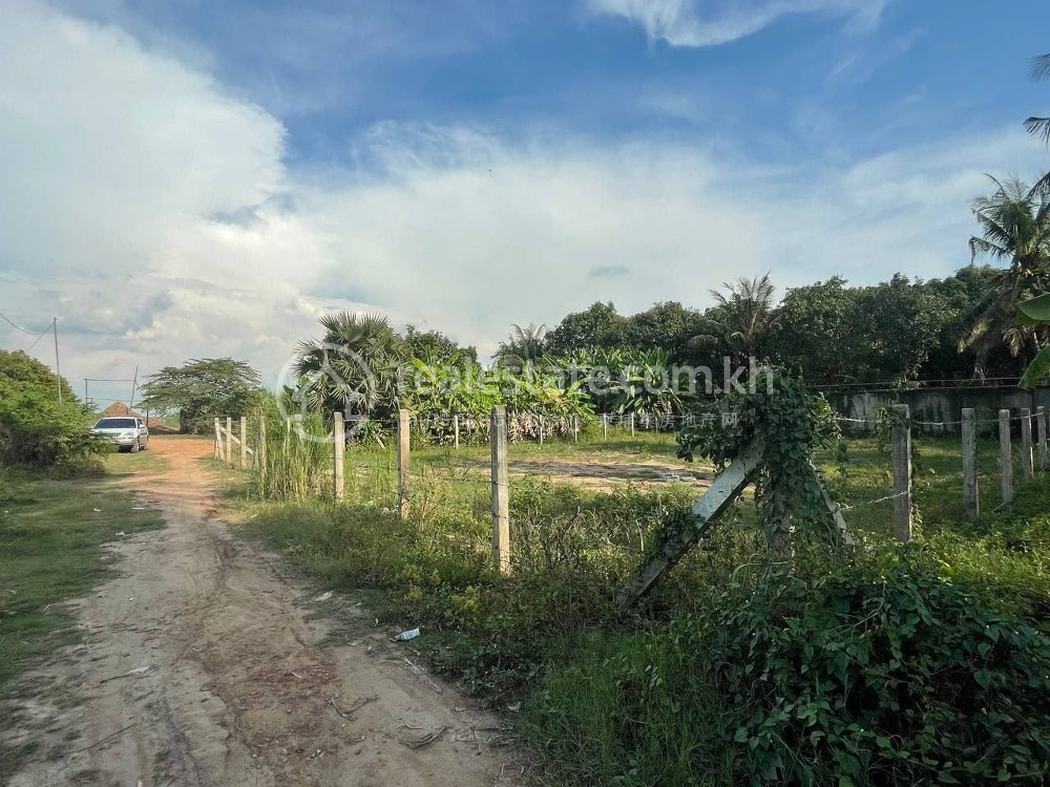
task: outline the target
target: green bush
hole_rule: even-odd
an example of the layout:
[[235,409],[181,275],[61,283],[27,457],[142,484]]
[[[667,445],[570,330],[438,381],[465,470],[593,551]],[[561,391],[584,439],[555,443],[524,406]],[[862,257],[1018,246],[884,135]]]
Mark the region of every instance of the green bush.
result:
[[67,472],[89,469],[100,470],[98,455],[109,450],[109,445],[88,434],[85,416],[65,379],[57,380],[62,392],[63,403],[58,402],[55,375],[48,367],[22,352],[0,351],[0,466],[26,466],[38,468],[55,468]]
[[969,593],[944,580],[931,567],[906,554],[887,570],[845,564],[807,577],[766,572],[751,587],[741,582],[708,597],[696,615],[682,618],[672,626],[674,640],[696,655],[694,673],[709,676],[724,698],[724,734],[740,747],[739,772],[751,784],[853,785],[978,784],[1007,781],[1041,784],[1050,772],[1050,638],[1026,620],[1009,614],[987,597]]

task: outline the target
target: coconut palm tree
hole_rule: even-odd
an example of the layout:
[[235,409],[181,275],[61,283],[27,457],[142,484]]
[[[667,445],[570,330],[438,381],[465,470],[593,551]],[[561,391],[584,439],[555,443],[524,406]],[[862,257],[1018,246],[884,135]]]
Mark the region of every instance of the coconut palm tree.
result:
[[505,341],[500,344],[494,357],[501,366],[523,368],[528,365],[536,363],[546,353],[546,326],[530,324],[524,328],[517,324],[512,324],[512,331]]
[[989,175],[996,188],[990,196],[977,198],[972,205],[972,211],[982,231],[981,236],[974,236],[968,241],[973,261],[984,256],[1008,262],[1009,267],[1003,271],[986,301],[986,305],[970,330],[959,343],[960,350],[968,349],[975,352],[978,375],[982,374],[989,354],[996,346],[1005,345],[1012,355],[1016,356],[1027,347],[1037,351],[1043,330],[1020,324],[1017,319],[1017,302],[1047,288],[1050,283],[1050,195],[1014,177],[1001,181]]
[[[1041,138],[1044,143],[1050,146],[1050,117],[1031,116],[1027,119],[1024,124],[1027,131],[1034,136]],[[1033,79],[1038,80],[1050,79],[1050,54],[1045,54],[1034,58],[1031,73]],[[1047,172],[1035,185],[1032,189],[1041,192],[1050,191],[1050,172]]]
[[324,316],[319,320],[325,334],[322,339],[300,342],[294,370],[300,381],[295,395],[303,399],[309,409],[327,416],[336,410],[343,410],[346,414],[386,417],[398,406],[398,371],[408,360],[410,353],[404,340],[390,325],[386,317],[376,314],[342,312]]
[[736,358],[758,357],[763,342],[776,322],[774,294],[775,288],[768,273],[753,278],[741,277],[734,282],[723,283],[723,290],[709,290],[716,303],[712,311],[718,315],[722,335],[706,334],[697,336],[690,340],[690,345],[695,349],[710,348],[722,343]]

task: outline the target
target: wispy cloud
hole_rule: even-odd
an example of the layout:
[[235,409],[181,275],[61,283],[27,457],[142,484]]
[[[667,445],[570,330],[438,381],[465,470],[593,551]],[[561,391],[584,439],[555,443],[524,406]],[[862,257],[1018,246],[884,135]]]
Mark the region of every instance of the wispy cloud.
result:
[[876,25],[882,10],[892,0],[588,0],[588,8],[595,13],[621,16],[642,26],[652,40],[663,40],[673,46],[702,47],[721,45],[752,35],[787,15],[814,14],[844,19],[851,31],[867,30]]

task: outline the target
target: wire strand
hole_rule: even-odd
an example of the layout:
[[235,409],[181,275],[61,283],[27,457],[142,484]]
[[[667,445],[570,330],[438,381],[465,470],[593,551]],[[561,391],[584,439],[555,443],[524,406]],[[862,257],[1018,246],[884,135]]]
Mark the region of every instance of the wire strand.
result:
[[34,337],[40,337],[47,333],[51,328],[50,324],[42,331],[38,333],[25,329],[19,325],[2,313],[0,313],[0,317],[12,327],[26,335]]

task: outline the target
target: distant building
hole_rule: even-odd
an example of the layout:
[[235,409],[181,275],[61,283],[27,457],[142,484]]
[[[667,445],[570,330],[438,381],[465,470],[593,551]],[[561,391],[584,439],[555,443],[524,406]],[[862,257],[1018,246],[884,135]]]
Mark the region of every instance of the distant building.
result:
[[136,417],[145,420],[150,431],[161,434],[168,433],[174,434],[178,432],[177,428],[151,417],[147,417],[129,408],[126,404],[121,401],[115,401],[101,413],[101,417]]

